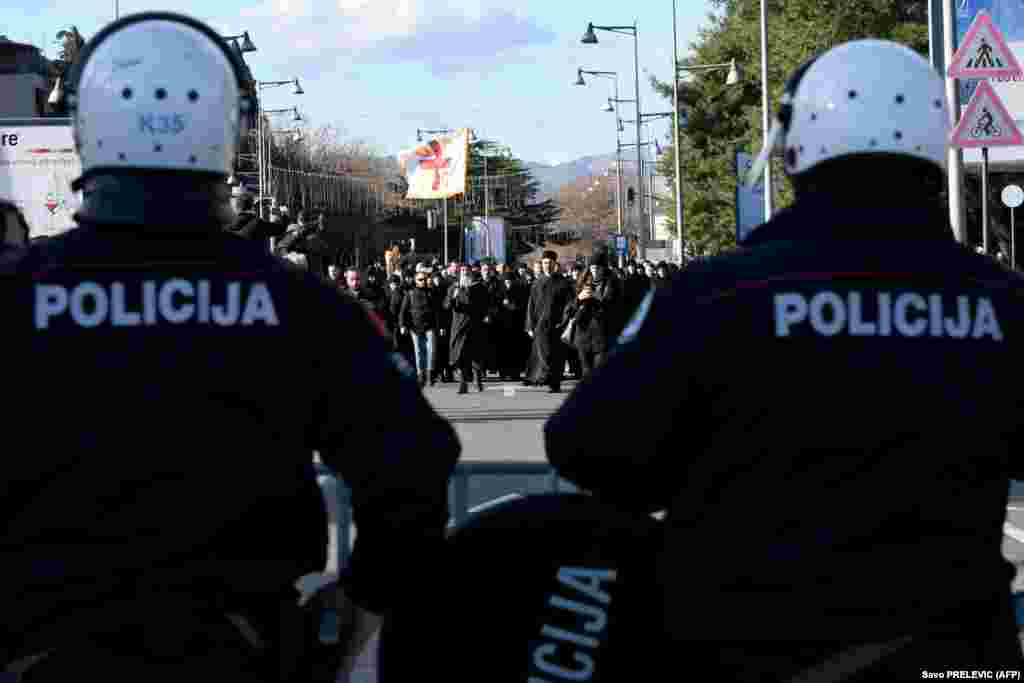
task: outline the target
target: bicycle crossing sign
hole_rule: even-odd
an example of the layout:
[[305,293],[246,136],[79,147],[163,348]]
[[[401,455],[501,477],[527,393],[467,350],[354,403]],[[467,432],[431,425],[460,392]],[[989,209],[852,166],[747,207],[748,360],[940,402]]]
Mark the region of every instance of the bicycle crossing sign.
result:
[[965,79],[996,78],[1011,78],[1023,75],[1022,69],[1014,54],[1009,48],[1003,35],[995,25],[986,11],[979,11],[952,59],[947,73],[950,78]]
[[956,147],[982,148],[1023,145],[1024,139],[1015,122],[988,81],[982,80],[979,84],[952,136],[951,144]]

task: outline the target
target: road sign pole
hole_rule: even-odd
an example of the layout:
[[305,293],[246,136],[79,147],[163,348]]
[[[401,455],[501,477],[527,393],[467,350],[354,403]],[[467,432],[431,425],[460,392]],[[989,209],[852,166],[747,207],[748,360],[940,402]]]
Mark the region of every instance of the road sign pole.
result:
[[988,147],[981,147],[982,161],[981,181],[982,229],[982,241],[984,253],[989,256],[989,233],[988,210],[988,176],[989,172],[988,159]]
[[1011,255],[1010,253],[1011,269],[1015,270],[1017,269],[1015,251],[1015,208],[1011,208],[1011,243],[1010,247]]

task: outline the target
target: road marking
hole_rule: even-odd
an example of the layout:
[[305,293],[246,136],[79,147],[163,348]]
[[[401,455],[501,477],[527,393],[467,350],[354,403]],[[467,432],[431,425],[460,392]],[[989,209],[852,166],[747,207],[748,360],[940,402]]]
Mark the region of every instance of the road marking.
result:
[[1020,543],[1024,543],[1024,530],[1021,529],[1005,521],[1003,529],[1005,535]]
[[514,385],[504,385],[503,389],[504,397],[508,398],[512,398],[515,396],[516,388]]

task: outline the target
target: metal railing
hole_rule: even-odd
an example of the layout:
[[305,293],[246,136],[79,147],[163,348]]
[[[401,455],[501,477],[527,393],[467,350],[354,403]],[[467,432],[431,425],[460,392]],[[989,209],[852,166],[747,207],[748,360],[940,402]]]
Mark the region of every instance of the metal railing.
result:
[[[558,476],[553,467],[543,463],[499,462],[459,463],[449,483],[450,518],[455,525],[460,524],[469,516],[470,510],[480,505],[511,494],[519,496],[541,493],[572,493],[578,490],[574,485]],[[337,521],[338,529],[339,566],[344,566],[348,559],[354,539],[354,530],[349,488],[339,479],[340,516]]]

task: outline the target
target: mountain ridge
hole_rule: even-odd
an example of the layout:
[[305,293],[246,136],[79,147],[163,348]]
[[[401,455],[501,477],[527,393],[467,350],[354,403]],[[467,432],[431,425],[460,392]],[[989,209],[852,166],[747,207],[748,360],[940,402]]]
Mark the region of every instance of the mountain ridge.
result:
[[[608,173],[610,169],[614,170],[616,158],[615,153],[589,155],[555,165],[536,162],[525,162],[524,166],[532,173],[534,178],[540,185],[539,191],[543,199],[557,197],[559,189],[564,185],[571,183],[578,177],[604,175]],[[635,174],[636,163],[634,158],[632,165],[629,159],[623,158],[623,170],[625,174]]]

